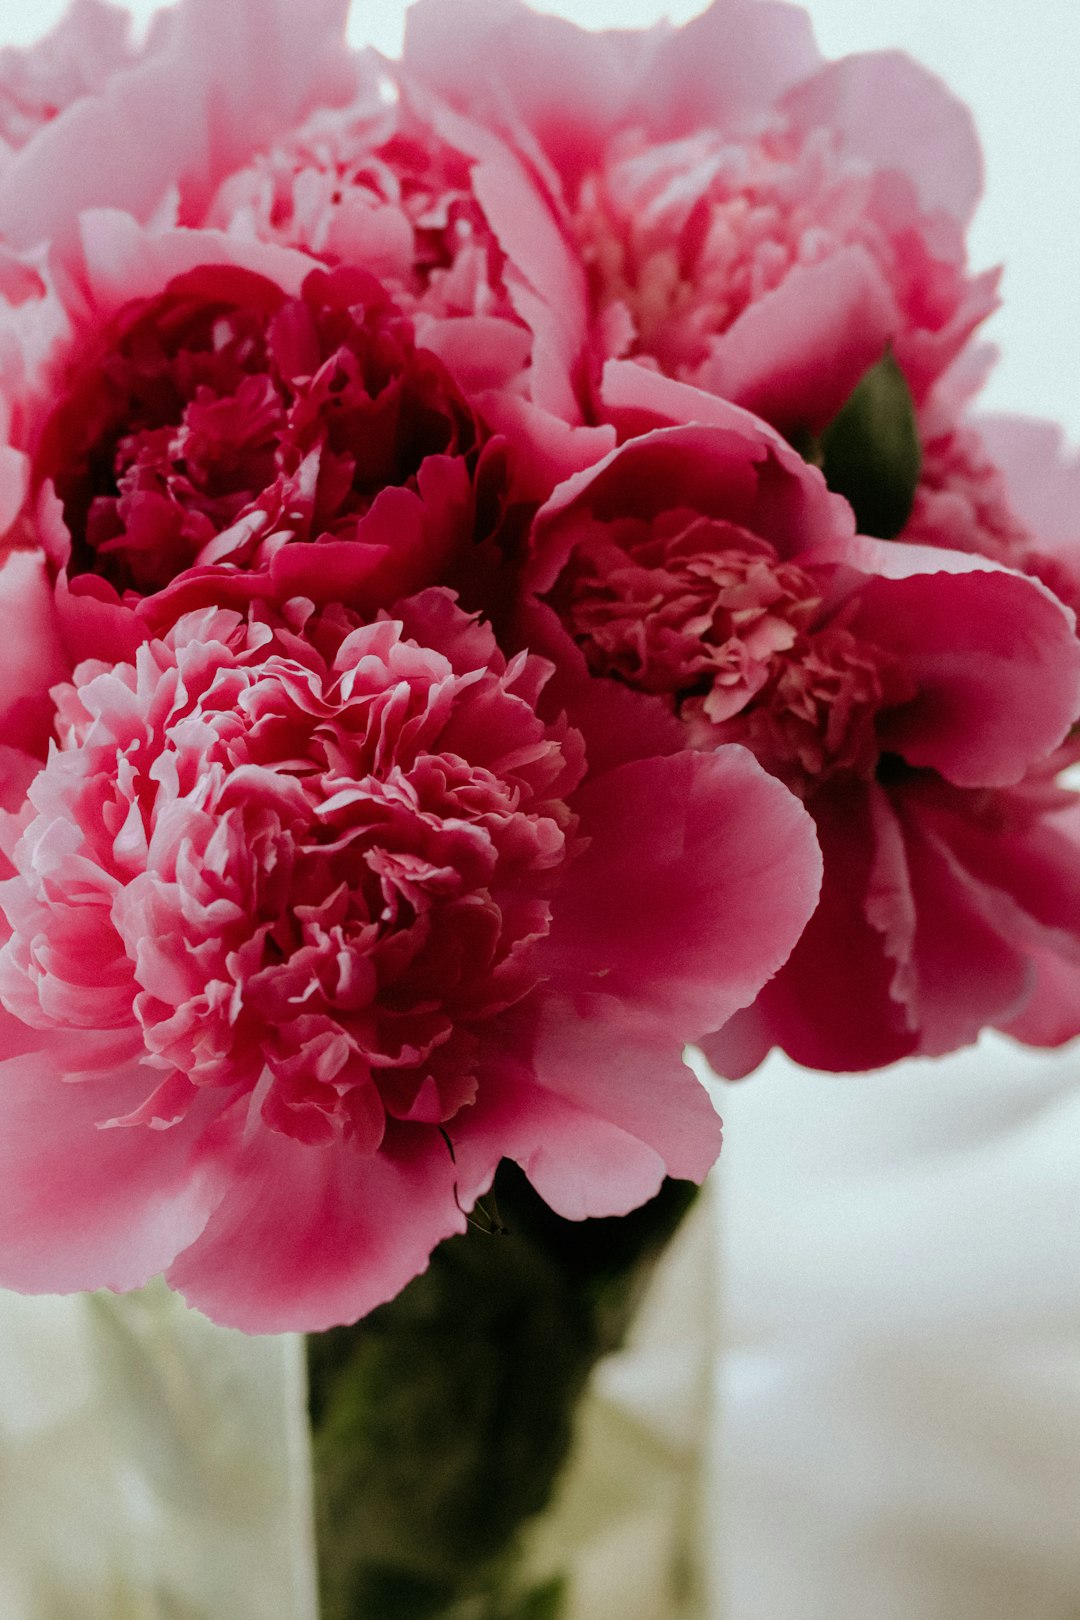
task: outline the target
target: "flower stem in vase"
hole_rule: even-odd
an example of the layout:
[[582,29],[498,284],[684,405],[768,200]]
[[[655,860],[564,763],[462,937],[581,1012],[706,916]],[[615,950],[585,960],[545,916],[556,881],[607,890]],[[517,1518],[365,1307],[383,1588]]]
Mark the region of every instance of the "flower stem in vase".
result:
[[308,1337],[318,1550],[324,1620],[558,1620],[564,1583],[560,1576],[529,1580],[524,1570],[522,1530],[550,1501],[573,1440],[575,1410],[596,1360],[621,1344],[650,1273],[698,1191],[691,1183],[668,1180],[650,1203],[624,1217],[572,1222],[552,1213],[515,1167],[505,1160],[469,1231],[439,1246],[428,1269],[394,1299],[356,1324]]

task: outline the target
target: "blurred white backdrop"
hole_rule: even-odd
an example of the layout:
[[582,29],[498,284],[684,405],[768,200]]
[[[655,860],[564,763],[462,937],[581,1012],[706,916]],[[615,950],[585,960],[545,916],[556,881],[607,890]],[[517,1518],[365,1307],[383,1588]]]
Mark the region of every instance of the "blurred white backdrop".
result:
[[[725,1094],[728,1137],[720,1174],[727,1346],[708,1362],[713,1396],[725,1412],[722,1443],[705,1445],[704,1515],[716,1552],[709,1620],[1061,1620],[1080,1617],[1080,1548],[1075,1530],[1080,1483],[1080,1057],[1023,1055],[1003,1042],[988,1042],[972,1054],[859,1079],[808,1077],[781,1063]],[[976,267],[1005,262],[1004,306],[988,328],[1004,355],[985,396],[990,405],[1061,419],[1074,442],[1080,437],[1080,97],[1080,7],[1075,0],[989,0],[950,7],[924,0],[810,0],[820,42],[826,54],[899,46],[929,64],[973,107],[987,156],[987,191],[970,240]],[[645,26],[667,11],[678,22],[703,8],[694,0],[550,0],[547,8],[588,26]],[[397,0],[356,0],[350,35],[394,54],[401,42],[404,8]],[[52,26],[63,0],[0,0],[0,44],[26,42]],[[700,1313],[701,1272],[680,1300],[665,1295],[667,1345]],[[150,0],[133,0],[137,19],[150,16]],[[633,1400],[633,1366],[624,1393]]]

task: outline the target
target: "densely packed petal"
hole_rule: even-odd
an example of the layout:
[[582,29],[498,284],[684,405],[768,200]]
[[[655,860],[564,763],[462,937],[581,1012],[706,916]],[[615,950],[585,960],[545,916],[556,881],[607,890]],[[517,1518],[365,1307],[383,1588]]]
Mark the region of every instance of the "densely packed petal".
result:
[[[1010,1024],[1034,992],[1037,954],[1080,965],[1080,934],[1064,908],[1053,928],[1041,921],[1052,861],[1062,891],[1080,882],[1080,846],[1046,828],[1064,801],[1048,784],[1049,763],[1075,717],[1080,696],[1080,652],[1070,615],[1044,587],[978,557],[855,536],[844,503],[830,505],[819,474],[747,414],[714,401],[699,410],[710,419],[641,432],[556,492],[534,523],[531,585],[569,634],[594,676],[649,695],[680,720],[687,743],[704,750],[739,741],[806,803],[816,822],[826,864],[821,904],[792,956],[751,1007],[704,1045],[723,1073],[746,1073],[775,1043],[814,1068],[865,1068],[915,1052],[940,1053],[972,1039],[987,1022]],[[646,403],[636,378],[614,372],[609,397]],[[972,884],[964,862],[977,837],[981,848],[999,847]],[[693,407],[689,391],[669,384],[649,389],[653,400]],[[1080,1029],[1076,1007],[1057,1013],[1060,1028]],[[1044,852],[1038,874],[1023,853],[1035,842]]]
[[[13,873],[0,888],[5,937],[0,967],[9,1086],[1,1089],[4,1230],[20,1233],[16,1250],[0,1248],[0,1277],[19,1288],[128,1287],[167,1266],[193,1302],[247,1329],[310,1328],[357,1315],[399,1290],[490,1182],[500,1156],[516,1156],[556,1206],[573,1215],[621,1212],[651,1195],[665,1172],[701,1176],[720,1143],[709,1100],[679,1063],[682,1043],[747,1002],[790,949],[816,900],[818,864],[809,817],[742,749],[639,760],[589,779],[581,736],[541,701],[550,666],[526,653],[506,660],[488,629],[434,590],[367,621],[341,607],[202,608],[139,647],[132,661],[87,660],[55,692],[57,743],[3,823]],[[58,1181],[67,1155],[78,1159],[65,1220],[86,1220],[83,1246],[65,1246]],[[594,1079],[592,1049],[603,1029],[609,1068]],[[384,1198],[394,1203],[385,1237],[370,1236]],[[42,1155],[49,1160],[48,1196],[34,1174]],[[43,1128],[50,1109],[64,1117],[56,1132]]]

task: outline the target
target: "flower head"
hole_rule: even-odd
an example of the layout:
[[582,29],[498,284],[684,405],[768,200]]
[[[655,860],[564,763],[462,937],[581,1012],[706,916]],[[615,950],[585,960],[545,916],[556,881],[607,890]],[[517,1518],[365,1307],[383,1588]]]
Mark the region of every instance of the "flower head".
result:
[[[44,761],[9,748],[1,834],[9,876],[0,888],[3,1164],[0,1276],[18,1288],[131,1287],[157,1270],[218,1319],[251,1329],[310,1328],[354,1317],[399,1290],[490,1182],[500,1157],[517,1158],[544,1197],[567,1216],[620,1213],[652,1195],[664,1174],[700,1177],[717,1152],[719,1122],[680,1057],[682,1044],[750,999],[790,948],[816,899],[817,859],[809,818],[742,750],[646,757],[628,748],[620,765],[588,771],[581,735],[543,695],[552,667],[525,652],[507,661],[487,628],[433,589],[374,619],[304,601],[191,611],[125,661],[88,660],[55,690],[57,741]],[[39,573],[8,563],[0,574],[13,612],[47,603]]]
[[[748,415],[626,367],[608,375],[624,406],[663,402],[709,413],[711,425],[692,422],[641,433],[553,495],[533,526],[532,585],[576,644],[593,676],[648,694],[680,722],[685,743],[703,750],[738,741],[803,800],[815,818],[826,862],[821,904],[789,960],[750,1007],[704,1044],[723,1072],[746,1073],[776,1043],[811,1067],[863,1069],[918,1051],[938,1054],[973,1039],[987,1021],[1010,1025],[1033,1002],[1029,1024],[1075,1031],[1076,1018],[1044,983],[1080,957],[1076,926],[1051,938],[1045,915],[1050,868],[1063,893],[1080,883],[1080,862],[1068,837],[1048,830],[1062,803],[1048,787],[1053,755],[1076,714],[1080,656],[1069,614],[1036,583],[960,553],[855,537],[842,503],[829,502],[818,474]],[[933,938],[933,917],[954,913],[970,971],[961,979]],[[1000,838],[999,889],[984,850]],[[965,866],[976,841],[981,854],[977,879]],[[845,1010],[857,982],[859,1017]]]

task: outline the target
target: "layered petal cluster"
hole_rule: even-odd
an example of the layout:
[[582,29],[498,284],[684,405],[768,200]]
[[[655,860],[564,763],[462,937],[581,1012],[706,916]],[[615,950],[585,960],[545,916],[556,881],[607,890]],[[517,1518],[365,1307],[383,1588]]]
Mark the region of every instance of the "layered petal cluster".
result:
[[0,47],[0,153],[12,154],[73,103],[99,90],[111,77],[133,65],[138,55],[131,38],[131,20],[129,12],[104,0],[76,0],[50,33],[30,47]]
[[[560,716],[542,718],[546,663],[524,653],[506,661],[486,628],[435,589],[374,620],[296,599],[280,611],[209,608],[187,614],[128,662],[87,661],[55,692],[57,743],[42,766],[24,753],[12,763],[28,790],[3,821],[10,875],[0,890],[5,1056],[0,1072],[4,1284],[33,1289],[134,1285],[161,1268],[203,1310],[246,1329],[311,1328],[354,1317],[400,1289],[490,1182],[500,1156],[517,1157],[552,1206],[571,1216],[620,1213],[652,1195],[664,1174],[700,1177],[717,1152],[719,1121],[680,1056],[683,1041],[749,1000],[786,953],[815,903],[818,865],[809,817],[742,749],[654,758],[587,775],[581,736]],[[0,577],[25,602],[32,587],[7,564]],[[764,865],[755,841],[766,828],[771,852]]]
[[568,423],[581,423],[584,355],[588,338],[585,277],[573,236],[547,192],[516,153],[492,131],[463,118],[415,84],[398,81],[383,67],[366,75],[359,98],[343,110],[322,110],[289,139],[278,142],[222,183],[202,223],[240,235],[299,248],[329,264],[363,264],[379,276],[414,320],[420,341],[440,355],[465,388],[490,394],[494,406],[504,392]]
[[294,587],[371,607],[445,575],[456,553],[477,539],[476,490],[487,432],[435,356],[416,346],[410,323],[364,269],[311,270],[293,298],[278,283],[236,266],[208,264],[171,279],[155,297],[132,300],[68,360],[56,405],[38,433],[31,461],[31,498],[54,497],[67,539],[58,558],[74,588],[136,598],[162,591],[182,574],[216,565],[250,574],[268,573],[281,591]]
[[[468,111],[481,107],[524,129],[522,143],[537,142],[560,177],[591,279],[599,347],[604,353],[629,356],[753,409],[785,432],[821,430],[863,374],[891,346],[918,401],[953,360],[978,322],[994,307],[996,275],[969,276],[962,233],[981,185],[981,163],[970,117],[938,81],[900,53],[876,53],[823,65],[813,46],[804,14],[790,7],[722,0],[685,29],[575,41],[555,20],[529,17],[530,55],[521,50],[522,7],[486,8],[461,0],[426,0],[411,14],[405,64]],[[567,86],[560,58],[574,43],[605,77],[610,95],[595,99],[584,71]],[[466,53],[485,64],[478,74],[463,72]]]
[[[913,1053],[939,1054],[972,1040],[986,1023],[1056,1029],[1056,1040],[1080,1031],[1073,981],[1080,962],[1080,848],[1067,831],[1070,797],[1053,787],[1054,753],[1069,730],[1080,700],[1080,652],[1069,611],[1035,581],[959,553],[856,537],[842,502],[830,505],[819,475],[748,415],[713,401],[709,424],[698,422],[640,433],[554,495],[533,526],[532,587],[560,619],[595,676],[654,695],[682,724],[685,740],[699,749],[739,741],[806,803],[815,820],[826,864],[821,903],[791,957],[753,1004],[703,1045],[722,1073],[745,1074],[776,1044],[810,1067],[864,1069]],[[688,393],[668,385],[656,397],[686,401]]]

